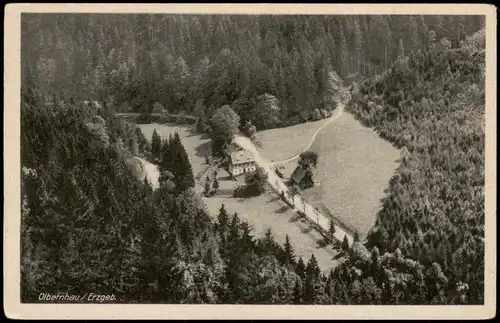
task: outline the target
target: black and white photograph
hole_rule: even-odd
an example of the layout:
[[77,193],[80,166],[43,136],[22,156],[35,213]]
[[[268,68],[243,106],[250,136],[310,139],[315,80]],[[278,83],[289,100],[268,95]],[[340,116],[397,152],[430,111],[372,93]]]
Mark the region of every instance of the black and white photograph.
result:
[[[3,244],[17,253],[3,262],[17,266],[3,279],[17,282],[5,296],[22,305],[53,306],[78,305],[82,313],[116,304],[115,316],[132,305],[188,305],[185,314],[203,305],[286,305],[290,307],[289,318],[309,304],[308,312],[331,311],[322,318],[342,318],[331,314],[336,305],[352,316],[358,305],[424,306],[428,308],[477,308],[494,305],[496,278],[496,203],[496,169],[496,148],[496,120],[496,93],[496,30],[486,28],[496,17],[495,8],[483,4],[461,13],[432,6],[420,13],[368,12],[368,3],[349,9],[286,11],[286,4],[257,12],[247,3],[248,14],[226,3],[223,11],[181,11],[159,5],[155,11],[130,4],[107,10],[87,4],[74,9],[47,5],[42,11],[16,9],[18,50],[3,62],[18,74],[18,79],[5,75],[15,92],[6,89],[14,103],[4,106],[4,128],[18,126],[17,132],[5,132],[5,159],[9,148],[18,159],[3,168],[6,179],[4,200],[14,204],[4,215],[16,224],[5,228],[12,240]],[[215,307],[212,318],[225,317],[224,309]],[[482,317],[493,317],[496,310],[484,308]],[[495,48],[487,67],[487,48]],[[416,316],[427,314],[415,307]],[[14,310],[8,316],[21,317]]]

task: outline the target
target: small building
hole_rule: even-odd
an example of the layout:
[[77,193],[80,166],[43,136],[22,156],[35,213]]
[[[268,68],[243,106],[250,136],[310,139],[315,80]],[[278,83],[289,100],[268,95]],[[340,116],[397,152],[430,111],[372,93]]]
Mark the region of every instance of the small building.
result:
[[250,151],[239,148],[233,148],[229,153],[229,164],[228,168],[230,173],[234,176],[240,175],[248,172],[256,170],[256,163],[254,159],[253,155]]
[[294,171],[291,176],[290,180],[292,185],[296,185],[297,186],[301,189],[306,189],[315,186],[315,173],[312,167],[306,168],[304,168],[299,165]]

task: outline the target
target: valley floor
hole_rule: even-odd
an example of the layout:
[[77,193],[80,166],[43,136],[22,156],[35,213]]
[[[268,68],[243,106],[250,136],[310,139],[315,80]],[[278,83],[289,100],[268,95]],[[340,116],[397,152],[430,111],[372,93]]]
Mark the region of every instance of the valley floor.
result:
[[375,223],[376,216],[381,206],[381,200],[385,195],[384,191],[388,186],[390,180],[399,164],[400,151],[387,141],[379,137],[377,133],[370,128],[365,127],[349,113],[345,113],[335,122],[325,127],[317,136],[310,150],[318,153],[319,158],[317,166],[320,184],[319,188],[312,188],[306,195],[311,204],[323,203],[331,213],[359,231],[362,239]]
[[281,170],[285,180],[289,178],[297,165],[297,158],[289,158],[307,149],[318,153],[319,158],[317,167],[319,178],[319,185],[300,193],[310,205],[327,211],[322,212],[340,220],[352,234],[356,229],[363,239],[375,223],[376,216],[381,206],[381,200],[385,195],[384,190],[388,187],[389,181],[399,164],[400,151],[390,143],[380,138],[375,131],[362,125],[349,113],[343,111],[343,107],[339,107],[330,119],[283,128],[268,130],[259,133],[258,138],[263,141],[259,152],[262,157],[271,156],[282,159],[282,161],[275,160],[271,165],[284,167]]
[[222,203],[224,203],[225,207],[229,214],[236,212],[242,220],[247,222],[253,227],[253,234],[257,237],[263,237],[267,229],[270,228],[277,242],[283,246],[287,233],[294,249],[296,256],[302,257],[304,261],[308,260],[313,253],[318,261],[319,266],[324,273],[328,272],[336,266],[342,258],[336,259],[338,252],[334,250],[331,244],[323,246],[323,237],[306,222],[298,217],[296,212],[282,201],[273,192],[267,192],[257,197],[249,198],[228,198],[222,197],[204,198],[205,203],[209,214],[216,216]]
[[[289,158],[307,148],[318,153],[319,157],[318,166],[319,186],[303,191],[302,194],[310,205],[331,212],[321,211],[327,216],[334,216],[354,230],[358,230],[362,239],[373,226],[386,188],[391,177],[398,165],[399,151],[388,142],[380,138],[372,129],[364,127],[350,114],[341,109],[330,119],[284,128],[270,130],[265,133],[260,132],[258,138],[265,141],[259,150],[264,161],[268,155],[283,159],[285,177],[291,173],[297,164],[297,160]],[[328,271],[338,263],[334,259],[336,253],[331,246],[321,247],[322,236],[297,218],[296,212],[292,210],[273,193],[267,192],[261,196],[247,199],[233,198],[231,192],[234,184],[226,172],[219,168],[218,178],[220,185],[219,194],[213,197],[204,199],[209,214],[216,215],[223,202],[230,213],[236,212],[253,227],[255,236],[262,236],[269,227],[279,242],[284,243],[285,235],[289,235],[297,254],[308,259],[313,252],[317,257],[322,269]],[[205,156],[210,150],[210,140],[207,136],[192,133],[189,126],[170,124],[147,124],[139,126],[150,141],[155,128],[164,140],[171,134],[178,132],[189,156],[195,176],[198,175],[196,190],[201,193],[208,166],[205,162]],[[281,165],[277,159],[273,164]]]

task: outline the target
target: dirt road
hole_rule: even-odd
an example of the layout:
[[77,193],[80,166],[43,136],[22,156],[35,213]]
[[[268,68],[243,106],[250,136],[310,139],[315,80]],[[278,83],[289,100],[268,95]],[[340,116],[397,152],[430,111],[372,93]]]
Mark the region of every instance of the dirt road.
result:
[[[241,135],[236,135],[234,139],[236,144],[252,153],[257,164],[264,169],[268,176],[269,185],[278,192],[288,192],[288,188],[282,180],[272,169],[272,166],[277,163],[281,163],[285,161],[271,163],[261,157],[256,147],[249,138]],[[305,201],[298,195],[297,195],[292,198],[286,197],[288,201],[292,202],[295,206],[295,210],[303,212],[311,220],[319,225],[324,230],[328,231],[329,227],[330,219]],[[353,241],[353,237],[339,226],[335,226],[335,238],[341,242],[346,236],[350,245]],[[316,131],[308,147],[311,146],[317,133],[326,125],[337,119],[343,112],[343,106],[341,106],[336,114],[326,123]],[[298,157],[298,155],[285,160],[288,161]]]
[[311,137],[310,141],[307,147],[301,152],[296,154],[293,156],[284,160],[278,161],[269,162],[270,167],[280,164],[286,163],[298,158],[302,152],[304,152],[310,149],[318,133],[325,127],[331,123],[339,118],[344,112],[344,104],[340,103],[339,107],[336,109],[334,114],[323,124],[319,127],[318,128]]

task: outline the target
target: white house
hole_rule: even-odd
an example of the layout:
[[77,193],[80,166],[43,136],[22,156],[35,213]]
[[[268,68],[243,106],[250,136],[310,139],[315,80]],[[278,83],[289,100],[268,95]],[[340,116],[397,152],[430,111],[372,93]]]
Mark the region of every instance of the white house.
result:
[[230,153],[229,158],[229,172],[234,176],[236,176],[248,172],[256,170],[256,164],[253,156],[251,152],[243,149],[236,149]]

